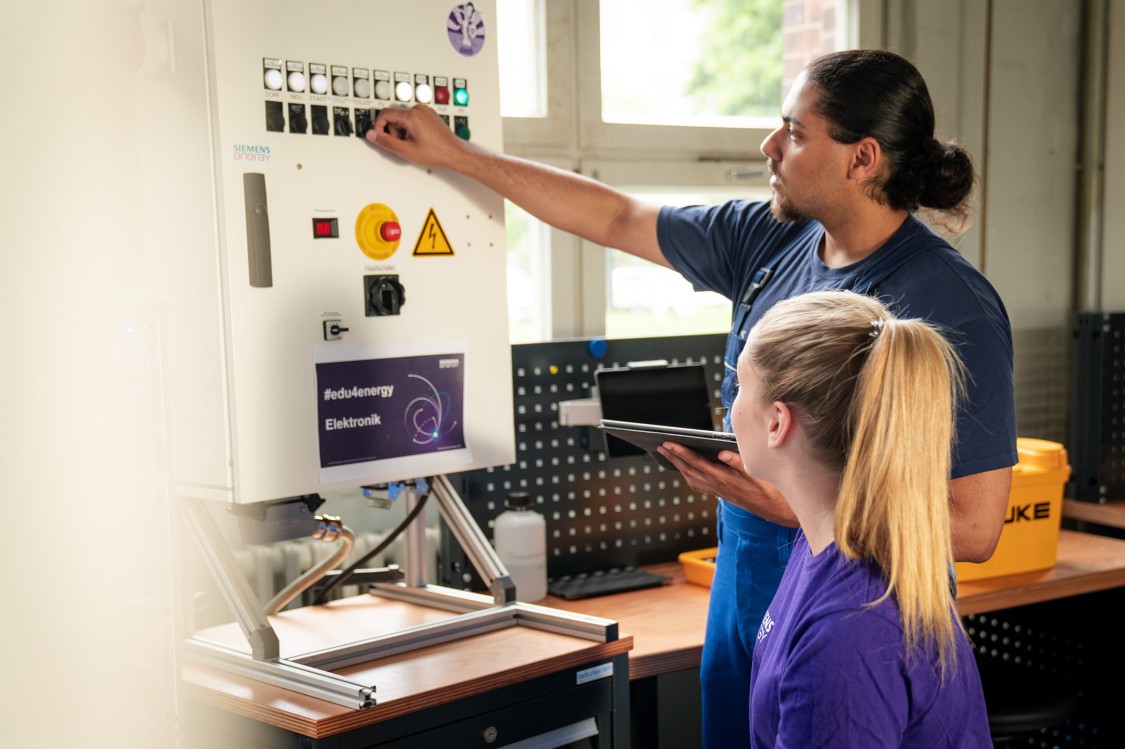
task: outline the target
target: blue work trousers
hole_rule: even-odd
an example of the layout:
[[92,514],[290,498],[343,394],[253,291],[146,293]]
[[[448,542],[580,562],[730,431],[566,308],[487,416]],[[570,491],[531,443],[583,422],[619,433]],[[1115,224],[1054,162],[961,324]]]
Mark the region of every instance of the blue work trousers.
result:
[[749,685],[752,654],[759,626],[776,590],[789,557],[796,530],[773,524],[720,499],[718,515],[718,553],[711,590],[701,670],[703,735],[703,749],[735,749],[749,747]]

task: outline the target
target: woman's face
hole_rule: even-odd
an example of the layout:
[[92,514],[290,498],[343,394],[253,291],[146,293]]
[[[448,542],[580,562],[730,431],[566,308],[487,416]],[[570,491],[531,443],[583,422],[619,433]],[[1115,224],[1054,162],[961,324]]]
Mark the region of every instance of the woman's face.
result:
[[746,353],[753,334],[739,357],[737,366],[738,392],[732,405],[731,420],[744,468],[747,473],[767,480],[769,455],[767,443],[768,435],[769,411],[768,404],[764,404],[759,393],[759,384],[757,374]]

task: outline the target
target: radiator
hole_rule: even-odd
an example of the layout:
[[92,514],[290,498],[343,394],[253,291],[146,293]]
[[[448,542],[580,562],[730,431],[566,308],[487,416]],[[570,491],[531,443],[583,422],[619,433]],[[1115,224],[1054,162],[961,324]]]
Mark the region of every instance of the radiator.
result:
[[[239,568],[263,606],[297,577],[328,557],[339,547],[336,543],[307,538],[253,546],[235,546],[232,550]],[[217,584],[205,571],[200,573],[194,586],[193,625],[196,630],[233,621],[233,617]],[[356,532],[354,548],[338,569],[345,569],[380,543],[388,532]],[[401,535],[385,550],[363,564],[363,568],[375,568],[393,564],[405,565],[404,541]],[[439,531],[437,527],[426,527],[427,564],[427,582],[437,583]],[[366,593],[366,586],[342,585],[331,594],[332,600]],[[290,609],[311,604],[314,593],[310,590],[300,595],[285,608]]]

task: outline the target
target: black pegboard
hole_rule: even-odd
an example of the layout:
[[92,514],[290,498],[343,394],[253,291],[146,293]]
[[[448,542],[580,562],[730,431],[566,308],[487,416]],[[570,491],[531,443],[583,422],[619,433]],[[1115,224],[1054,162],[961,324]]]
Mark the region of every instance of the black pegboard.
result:
[[[547,519],[549,577],[675,560],[680,552],[714,546],[716,498],[692,490],[677,472],[666,470],[648,456],[606,457],[601,434],[591,427],[559,426],[559,402],[592,397],[595,369],[641,361],[666,360],[670,365],[703,364],[707,375],[714,409],[718,414],[725,334],[607,340],[583,339],[512,346],[516,451],[516,463],[449,476],[475,519],[491,540],[493,519],[503,511],[507,493],[516,490],[528,491],[535,501],[534,508]],[[466,558],[448,532],[442,532],[441,583],[458,587],[480,588],[479,581],[468,568]]]
[[964,623],[975,648],[986,655],[1050,679],[1062,689],[1070,689],[1079,698],[1075,714],[1062,724],[1031,732],[1003,743],[1003,747],[1028,747],[1038,749],[1121,749],[1125,744],[1125,714],[1120,708],[1125,702],[1125,681],[1121,677],[1125,664],[1125,651],[1120,646],[1120,628],[1115,617],[1106,612],[1120,611],[1125,603],[1125,588],[1119,588],[965,617]]
[[1068,496],[1085,501],[1100,502],[1125,499],[1125,312],[1105,313],[1082,312],[1076,314],[1073,327],[1071,433],[1069,450],[1072,472],[1067,491]]

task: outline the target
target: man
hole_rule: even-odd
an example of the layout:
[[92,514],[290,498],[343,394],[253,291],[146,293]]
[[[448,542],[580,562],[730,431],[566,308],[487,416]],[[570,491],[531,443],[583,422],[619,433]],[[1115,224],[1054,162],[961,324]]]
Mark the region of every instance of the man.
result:
[[[729,408],[738,389],[734,369],[748,331],[771,304],[800,292],[843,287],[878,295],[901,317],[922,317],[940,326],[957,346],[969,372],[969,396],[959,417],[950,495],[955,559],[978,562],[989,559],[1002,530],[1016,450],[1010,323],[998,295],[982,275],[911,214],[925,207],[957,225],[966,218],[975,180],[969,155],[956,145],[935,140],[933,106],[921,75],[907,60],[886,51],[864,50],[836,53],[816,59],[799,76],[782,106],[782,124],[760,146],[769,163],[773,196],[770,204],[734,201],[718,206],[656,207],[582,176],[496,153],[457,139],[435,113],[424,107],[383,110],[366,136],[372,144],[421,165],[448,169],[471,177],[553,226],[681,272],[697,288],[717,291],[734,301],[735,315],[727,347],[723,402]],[[786,564],[797,520],[776,489],[747,475],[736,452],[722,453],[718,463],[669,442],[661,448],[695,490],[719,496],[718,551],[701,669],[705,747],[748,746],[748,684],[755,635]]]

